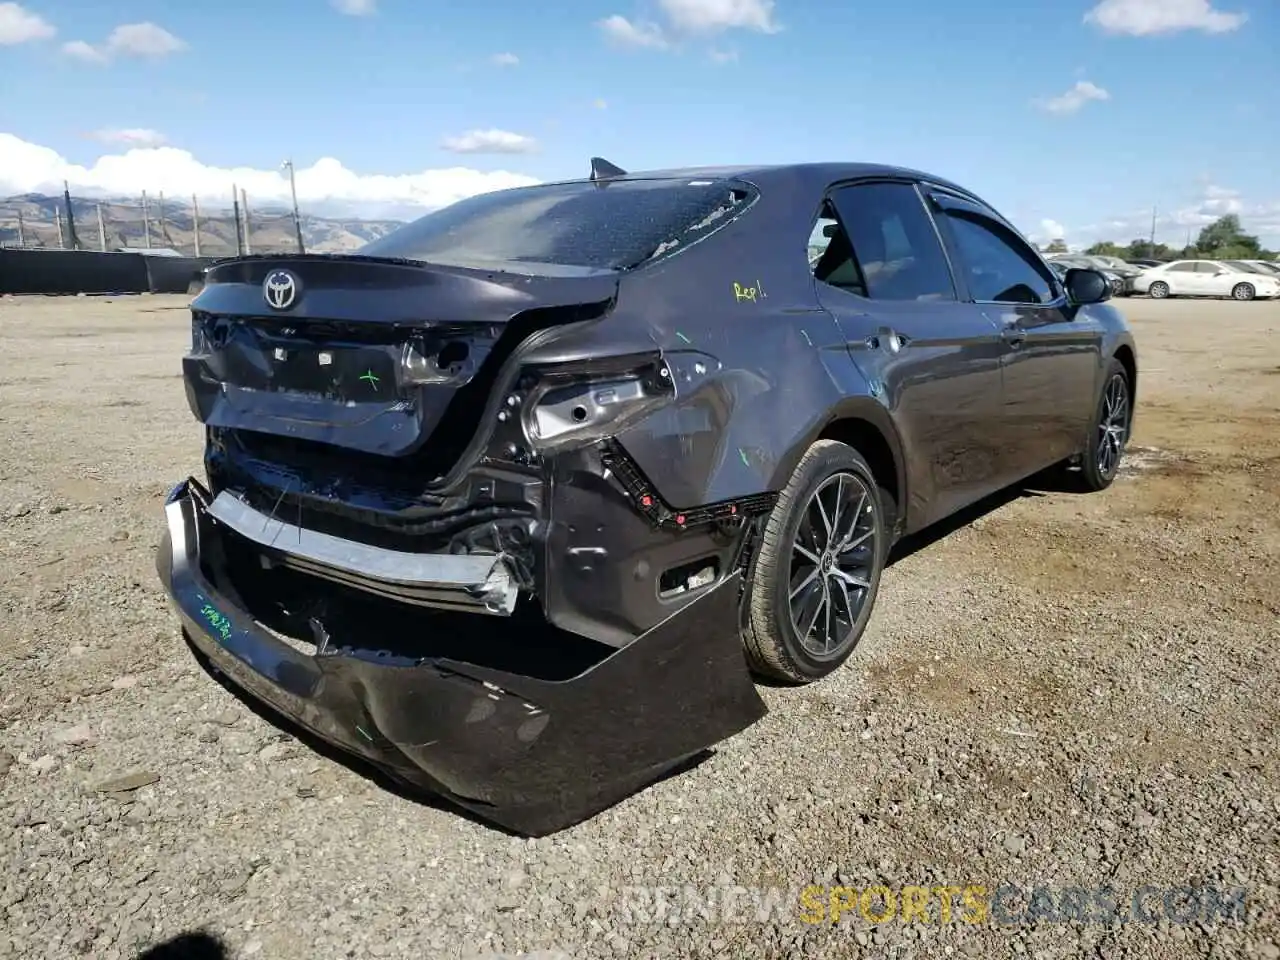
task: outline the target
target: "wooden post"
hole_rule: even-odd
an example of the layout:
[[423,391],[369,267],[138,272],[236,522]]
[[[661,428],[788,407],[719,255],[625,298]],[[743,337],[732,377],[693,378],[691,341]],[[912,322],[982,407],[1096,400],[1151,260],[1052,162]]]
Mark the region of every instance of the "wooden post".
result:
[[244,252],[247,256],[252,253],[251,242],[251,225],[249,208],[247,200],[247,195],[243,187],[240,194],[244,220]]
[[193,222],[194,244],[194,253],[197,258],[201,256],[200,237],[200,214],[197,196],[193,194]]

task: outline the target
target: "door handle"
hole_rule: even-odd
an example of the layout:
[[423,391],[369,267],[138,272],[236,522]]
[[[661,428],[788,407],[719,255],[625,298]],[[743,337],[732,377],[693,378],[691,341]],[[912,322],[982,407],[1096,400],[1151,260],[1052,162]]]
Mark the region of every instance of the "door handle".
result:
[[890,328],[881,328],[878,334],[867,337],[865,341],[867,347],[873,350],[883,348],[892,353],[896,353],[903,347],[908,345],[911,341],[909,337]]
[[1003,340],[1015,349],[1021,346],[1026,339],[1026,332],[1015,323],[1005,325],[1001,334]]

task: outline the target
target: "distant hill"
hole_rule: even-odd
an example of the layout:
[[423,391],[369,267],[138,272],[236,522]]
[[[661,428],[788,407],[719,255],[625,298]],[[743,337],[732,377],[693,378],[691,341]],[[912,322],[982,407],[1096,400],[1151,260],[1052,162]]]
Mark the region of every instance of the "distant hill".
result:
[[[72,207],[76,233],[82,249],[101,250],[97,210],[101,207],[107,249],[147,246],[143,207],[139,200],[84,200],[73,198]],[[22,238],[27,246],[60,247],[56,213],[62,212],[64,234],[67,229],[62,197],[28,194],[0,200],[0,246],[19,245],[19,213],[22,221]],[[303,239],[308,252],[349,252],[400,227],[403,221],[316,217],[302,214]],[[152,247],[169,247],[187,255],[195,252],[193,206],[166,200],[163,207],[153,198],[148,205]],[[278,207],[264,207],[261,211],[249,208],[250,253],[296,252],[294,226],[289,211]],[[229,209],[205,209],[200,205],[200,255],[225,256],[236,254],[234,213]]]

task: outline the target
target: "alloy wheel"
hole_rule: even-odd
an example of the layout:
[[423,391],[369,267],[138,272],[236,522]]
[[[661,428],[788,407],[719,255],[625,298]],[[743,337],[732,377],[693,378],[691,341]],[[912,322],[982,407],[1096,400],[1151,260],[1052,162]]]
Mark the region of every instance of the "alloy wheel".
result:
[[789,585],[789,605],[792,624],[806,653],[817,660],[828,660],[840,655],[854,636],[854,630],[869,596],[878,555],[876,497],[864,479],[850,472],[840,472],[826,479],[813,494],[802,515],[792,546]]
[[1164,298],[1168,296],[1169,290],[1167,284],[1160,282],[1156,282],[1151,285],[1148,292],[1152,298]]
[[1109,381],[1104,395],[1102,415],[1098,424],[1099,438],[1097,450],[1097,467],[1102,476],[1108,477],[1117,469],[1127,439],[1129,424],[1129,396],[1127,383],[1123,376],[1115,375]]
[[1233,298],[1242,301],[1252,300],[1254,296],[1254,289],[1249,283],[1240,283],[1233,289],[1232,294]]

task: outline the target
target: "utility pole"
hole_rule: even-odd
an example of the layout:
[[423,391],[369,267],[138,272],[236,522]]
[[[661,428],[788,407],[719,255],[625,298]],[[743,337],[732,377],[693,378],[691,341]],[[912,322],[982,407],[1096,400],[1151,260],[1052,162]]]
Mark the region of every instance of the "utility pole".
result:
[[1157,210],[1157,206],[1153,205],[1152,223],[1151,227],[1150,242],[1153,249],[1151,250],[1154,256],[1154,252],[1156,231]]
[[247,256],[252,253],[251,242],[251,225],[249,207],[245,190],[241,187],[241,206],[243,211],[244,225],[244,252]]
[[101,202],[96,205],[96,212],[100,244],[100,250],[104,252],[107,250],[107,245],[105,227]]
[[294,166],[292,159],[287,159],[281,166],[288,169],[292,201],[292,210],[298,249],[298,253],[305,254],[305,249],[300,222],[300,217],[297,197]]
[[193,224],[194,246],[194,253],[197,258],[201,257],[200,238],[200,213],[197,195],[193,194]]
[[163,191],[160,191],[158,197],[159,232],[162,240],[167,241],[168,239],[165,221],[164,198]]
[[18,209],[17,214],[17,221],[18,243],[20,248],[25,248],[26,244],[24,222],[22,211]]
[[237,256],[243,255],[244,251],[243,241],[241,231],[239,192],[235,184],[233,184],[232,192],[233,194],[233,212],[236,242]]
[[60,210],[55,208],[55,215],[58,237],[58,244],[60,248],[65,249],[66,247],[63,225],[62,214]]
[[145,243],[145,248],[150,249],[152,246],[149,209],[147,195],[145,189],[142,192],[142,206],[144,223]]

